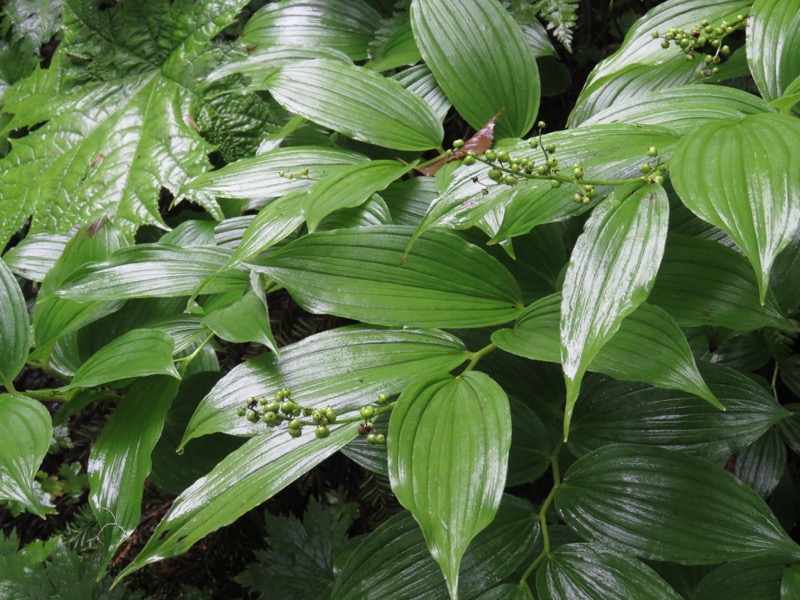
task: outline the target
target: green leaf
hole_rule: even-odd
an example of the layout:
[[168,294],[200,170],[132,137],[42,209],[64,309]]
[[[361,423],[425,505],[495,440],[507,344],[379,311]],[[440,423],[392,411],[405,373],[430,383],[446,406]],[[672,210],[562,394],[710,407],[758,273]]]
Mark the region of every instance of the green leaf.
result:
[[800,0],[755,0],[751,10],[751,20],[747,28],[747,41],[746,45],[748,64],[754,80],[762,96],[768,101],[774,100],[783,96],[789,84],[800,75],[800,17]]
[[16,279],[3,260],[0,260],[0,308],[0,349],[0,384],[9,389],[13,389],[13,381],[25,366],[32,339],[27,304]]
[[746,598],[754,600],[776,600],[779,596],[781,585],[781,579],[786,561],[785,557],[760,557],[757,558],[735,561],[717,568],[702,579],[695,590],[696,598],[704,600],[729,600],[733,598]]
[[669,204],[664,188],[656,185],[641,186],[637,183],[621,187],[593,212],[575,246],[565,275],[560,327],[561,337],[561,356],[567,389],[564,437],[567,438],[572,414],[584,373],[601,348],[614,336],[624,318],[645,300],[652,286],[662,257],[667,231]]
[[651,568],[634,558],[612,552],[602,547],[589,544],[569,544],[560,546],[548,556],[546,563],[537,573],[537,588],[540,600],[558,600],[568,598],[579,598],[589,600],[607,600],[611,598],[624,598],[628,600],[682,600],[680,596]]
[[403,88],[399,83],[363,68],[325,59],[317,59],[284,66],[271,81],[270,93],[285,108],[314,122],[344,134],[354,139],[398,150],[425,150],[437,147],[442,143],[443,133],[441,122],[421,98]]
[[[511,439],[511,420],[507,397],[502,388],[485,374],[471,371],[457,378],[449,376],[419,380],[405,388],[392,411],[388,437],[389,469],[393,492],[420,524],[431,554],[442,569],[452,598],[457,598],[459,568],[465,551],[472,539],[493,520],[501,499],[506,477],[508,456]],[[458,411],[458,419],[453,418],[454,411]]]
[[389,330],[359,326],[349,326],[314,335],[282,348],[280,358],[264,355],[237,366],[217,384],[203,400],[186,430],[182,446],[193,438],[220,431],[238,435],[268,432],[265,424],[252,424],[236,416],[235,410],[251,397],[270,397],[283,388],[290,388],[293,400],[302,405],[331,406],[340,415],[356,411],[362,406],[373,402],[380,393],[391,395],[399,393],[409,383],[417,378],[449,372],[470,356],[463,344],[454,336],[435,330]]
[[770,554],[800,557],[800,547],[789,538],[765,503],[748,487],[722,468],[690,455],[660,448],[637,445],[608,445],[583,456],[570,466],[555,496],[555,504],[563,520],[585,539],[648,559],[673,561],[682,564],[709,564]]
[[195,246],[186,248],[157,244],[142,244],[117,251],[106,261],[87,266],[74,273],[66,280],[57,295],[81,302],[93,300],[188,296],[213,275],[217,276],[203,287],[203,293],[212,294],[244,288],[249,277],[245,271],[230,269],[218,274],[224,265],[230,261],[233,253],[222,248]]
[[[368,535],[349,557],[337,579],[331,600],[442,600],[449,596],[440,569],[429,553],[421,529],[410,513],[404,510],[387,521]],[[509,576],[531,552],[538,529],[536,515],[526,501],[504,494],[495,519],[474,540],[464,555],[459,584],[459,598],[466,600],[476,597],[495,583]]]
[[[646,382],[658,387],[683,390],[701,397],[718,407],[722,408],[700,374],[685,336],[673,319],[662,309],[644,302],[621,322],[618,330],[600,350],[588,366],[587,370],[606,374],[621,380]],[[498,330],[492,334],[492,341],[504,350],[530,359],[561,363],[559,332],[562,298],[561,292],[546,297],[530,305],[518,319],[515,328]],[[648,352],[641,352],[644,344]]]
[[406,89],[412,92],[423,99],[430,107],[433,112],[440,121],[444,120],[452,105],[450,101],[440,87],[427,65],[422,64],[403,70],[391,77],[400,83]]
[[198,480],[175,500],[170,511],[159,524],[143,549],[119,575],[117,581],[148,564],[184,553],[195,543],[211,532],[234,521],[248,511],[262,503],[338,450],[357,435],[355,426],[331,426],[331,435],[323,441],[307,434],[298,438],[290,438],[283,429],[253,438],[223,460],[207,475]]
[[794,564],[785,569],[781,583],[781,600],[800,600],[800,565]]
[[738,89],[713,85],[688,85],[647,92],[622,101],[617,101],[610,107],[596,113],[582,123],[581,127],[599,124],[621,122],[635,124],[662,126],[679,135],[691,134],[710,121],[721,121],[738,122],[750,115],[771,112],[770,107],[764,99]]
[[27,236],[3,256],[3,260],[11,271],[20,276],[33,281],[41,282],[62,254],[66,245],[72,236],[63,234],[35,234]]
[[438,82],[459,113],[477,131],[495,115],[502,111],[497,120],[498,137],[522,137],[530,130],[538,111],[540,91],[538,72],[534,54],[519,26],[497,0],[414,0],[411,6],[411,22],[415,39],[423,58]]
[[722,411],[687,394],[638,384],[634,385],[607,380],[587,387],[575,411],[569,443],[570,450],[579,456],[611,443],[631,443],[653,445],[682,451],[715,460],[726,459],[754,442],[775,424],[788,417],[787,411],[777,404],[771,394],[747,376],[730,369],[703,363],[700,370],[710,388],[728,410]]
[[52,435],[52,425],[50,415],[46,408],[38,402],[19,394],[1,394],[0,399],[0,436],[4,440],[0,447],[0,498],[19,502],[29,510],[43,517],[53,510],[43,502],[33,485],[36,472],[47,452]]
[[734,472],[737,477],[752,488],[763,498],[769,497],[778,485],[785,468],[787,449],[777,430],[773,428],[764,433],[765,434],[737,454]]
[[313,313],[331,314],[375,324],[429,327],[477,327],[504,323],[516,317],[521,308],[519,287],[505,268],[483,250],[469,244],[450,232],[430,232],[417,242],[407,260],[402,263],[411,232],[410,227],[377,227],[321,232],[304,236],[264,258],[251,268],[266,274],[286,287],[301,307]]
[[[94,0],[64,0],[64,33],[48,69],[38,71],[6,92],[4,110],[16,114],[9,128],[19,129],[45,123],[13,143],[13,150],[0,164],[0,247],[31,216],[31,233],[65,231],[75,224],[90,222],[105,214],[131,228],[145,223],[165,227],[159,213],[157,192],[163,185],[175,195],[185,180],[208,168],[206,155],[212,150],[187,119],[199,101],[196,81],[213,61],[209,54],[209,42],[227,25],[247,2],[243,0],[214,0],[197,4],[183,1],[174,6],[163,0],[118,4],[98,11]],[[204,206],[221,218],[215,202]]]
[[785,88],[783,96],[770,102],[769,105],[784,114],[789,114],[792,110],[800,101],[800,74]]
[[380,191],[409,171],[413,167],[396,161],[382,160],[374,160],[349,167],[316,183],[302,199],[303,211],[310,232],[315,231],[321,220],[330,213],[343,208],[354,207],[364,203],[373,194]]
[[380,15],[364,0],[282,0],[263,7],[249,19],[240,39],[247,43],[267,47],[276,45],[318,47],[340,51],[354,60],[363,60],[367,58],[367,47],[380,23]]
[[167,412],[178,390],[179,381],[163,376],[140,378],[125,395],[93,445],[90,453],[88,470],[90,491],[89,503],[100,527],[100,536],[106,562],[111,559],[115,551],[123,541],[131,535],[139,523],[144,484],[151,468],[150,456],[161,434]]
[[120,336],[93,354],[79,369],[70,384],[60,389],[67,391],[79,388],[87,388],[125,379],[150,375],[166,375],[180,379],[172,361],[174,343],[171,337],[163,331],[152,329],[136,329]]
[[[698,216],[726,232],[748,258],[757,274],[761,305],[765,303],[771,269],[776,257],[790,242],[800,227],[800,166],[795,159],[796,140],[800,138],[800,122],[795,118],[784,115],[764,115],[749,116],[737,124],[709,123],[686,138],[677,148],[672,160],[672,181],[684,204]],[[719,160],[706,160],[712,151]]]
[[12,0],[4,4],[3,10],[4,16],[10,21],[12,36],[16,39],[24,38],[30,41],[37,49],[48,42],[60,29],[62,12],[61,7],[61,2],[57,0],[49,0],[45,2],[38,0]]
[[490,589],[476,598],[475,600],[529,600],[530,597],[528,588],[520,585],[510,584],[502,584]]
[[662,263],[654,286],[649,297],[649,301],[665,309],[682,326],[714,325],[726,327],[738,331],[748,331],[764,327],[773,327],[786,331],[794,331],[795,325],[783,315],[772,294],[768,294],[764,306],[759,305],[759,291],[753,271],[742,256],[732,249],[713,241],[672,234],[668,238]]
[[[366,67],[377,72],[382,72],[404,66],[416,65],[421,59],[421,55],[414,38],[410,21],[404,20],[389,31],[384,27],[377,31],[376,39],[371,42],[374,51]],[[399,19],[404,18],[399,15]]]
[[512,439],[509,454],[506,487],[510,487],[536,481],[550,466],[550,440],[547,430],[538,415],[527,405],[520,401],[510,397],[509,402],[511,414],[512,430]]
[[233,343],[240,343],[255,342],[275,351],[275,343],[272,335],[266,303],[254,291],[247,291],[243,297],[229,306],[212,312],[203,318],[203,324],[210,329],[220,338]]

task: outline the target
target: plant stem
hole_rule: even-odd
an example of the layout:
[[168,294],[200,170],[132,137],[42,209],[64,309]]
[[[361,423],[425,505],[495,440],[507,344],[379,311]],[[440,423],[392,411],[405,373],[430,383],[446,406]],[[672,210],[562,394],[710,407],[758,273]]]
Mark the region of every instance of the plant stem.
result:
[[467,372],[473,370],[479,361],[486,355],[498,348],[494,343],[491,343],[479,350],[470,354],[470,361],[462,373],[462,374]]
[[209,341],[214,337],[214,333],[210,333],[203,341],[192,353],[185,357],[177,359],[175,359],[174,363],[185,363],[184,368],[190,364],[194,359],[202,350]]
[[67,402],[71,399],[71,395],[57,390],[49,389],[43,390],[28,390],[21,393],[31,398],[46,402]]

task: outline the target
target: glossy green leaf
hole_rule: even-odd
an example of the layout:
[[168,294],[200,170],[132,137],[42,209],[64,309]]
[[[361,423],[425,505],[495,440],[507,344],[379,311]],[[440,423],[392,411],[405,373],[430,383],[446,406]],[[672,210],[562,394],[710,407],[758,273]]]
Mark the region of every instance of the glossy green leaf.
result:
[[712,85],[691,85],[675,87],[664,90],[656,90],[614,103],[611,107],[598,112],[582,123],[581,127],[599,124],[620,122],[636,124],[662,126],[680,135],[690,134],[710,121],[724,121],[737,122],[749,115],[771,112],[773,111],[764,99],[738,89]]
[[[443,600],[449,597],[440,569],[428,551],[421,529],[410,513],[404,511],[387,521],[367,536],[349,557],[338,579],[330,600]],[[494,521],[477,536],[464,555],[459,583],[459,599],[466,600],[475,598],[488,587],[510,575],[531,552],[538,527],[537,516],[528,503],[521,499],[504,495]]]
[[548,558],[537,574],[537,588],[540,600],[580,599],[585,600],[681,600],[681,596],[651,568],[633,557],[617,554],[598,545],[586,544],[566,544],[558,547]]
[[212,312],[203,318],[203,324],[210,329],[219,337],[229,342],[238,343],[256,342],[274,350],[275,345],[270,326],[267,305],[254,291],[247,291],[242,298],[229,306]]
[[234,521],[248,511],[262,503],[338,450],[358,434],[354,425],[331,426],[331,435],[322,441],[308,432],[298,438],[290,438],[283,429],[253,438],[223,460],[207,475],[198,480],[175,500],[170,511],[159,524],[143,549],[120,574],[117,581],[148,564],[184,553],[195,543],[211,532]]
[[800,557],[800,547],[790,539],[767,506],[756,493],[725,470],[706,461],[680,452],[639,445],[608,445],[583,456],[570,466],[555,496],[555,505],[564,521],[585,539],[653,560],[664,560],[686,564],[709,564],[770,554]]
[[452,105],[449,99],[439,85],[427,65],[421,64],[408,69],[403,70],[393,75],[392,79],[396,80],[406,89],[420,97],[428,104],[433,112],[441,122],[445,118]]
[[794,564],[785,569],[781,583],[781,600],[800,600],[800,565]]
[[695,592],[697,600],[729,600],[736,598],[759,600],[778,600],[780,593],[781,579],[787,559],[779,557],[761,557],[736,561],[720,566],[703,578],[697,586]]
[[762,96],[768,101],[780,98],[790,83],[800,75],[800,0],[755,0],[751,10],[751,18],[747,30],[747,59],[754,80]]
[[665,191],[661,186],[632,184],[621,187],[593,212],[575,246],[565,275],[560,326],[562,362],[567,388],[564,436],[568,435],[571,417],[585,371],[603,346],[614,336],[624,318],[631,313],[647,298],[662,258],[667,231],[669,204]]
[[[587,370],[606,374],[621,380],[646,382],[658,387],[680,389],[699,396],[711,403],[721,407],[699,373],[689,345],[682,331],[671,317],[662,309],[644,302],[621,322],[618,330],[600,350],[588,366]],[[506,351],[531,359],[561,363],[559,332],[562,298],[560,292],[546,297],[530,305],[518,319],[515,328],[498,330],[492,334],[492,341]],[[641,351],[644,346],[648,352]]]
[[[365,66],[371,70],[379,72],[387,71],[398,67],[416,65],[421,59],[421,55],[414,38],[410,22],[401,22],[390,31],[381,36],[385,29],[380,30],[376,38],[372,43],[374,50],[371,54],[370,60]],[[382,38],[380,44],[375,43]]]
[[20,276],[33,281],[41,282],[63,252],[65,247],[71,236],[62,234],[35,234],[27,236],[4,255],[3,260],[11,271]]
[[150,456],[161,434],[167,412],[178,389],[179,381],[168,377],[157,376],[138,379],[120,402],[99,436],[92,446],[88,466],[90,494],[89,503],[100,527],[100,535],[105,561],[109,560],[121,543],[132,534],[139,522],[145,480],[151,469]]
[[[776,257],[790,242],[800,227],[800,167],[795,156],[797,139],[800,139],[800,121],[787,115],[764,114],[747,117],[738,124],[710,123],[688,136],[676,149],[671,165],[673,183],[684,204],[701,218],[725,231],[749,259],[757,275],[761,305],[765,302],[771,269]],[[715,160],[707,160],[713,152]]]
[[476,598],[475,600],[529,600],[530,596],[527,588],[520,585],[508,584],[502,584],[488,590]]
[[268,4],[255,13],[247,23],[241,37],[242,41],[264,47],[279,45],[317,47],[334,49],[344,53],[354,60],[367,59],[367,48],[381,22],[381,16],[364,0],[284,0]]
[[569,443],[570,449],[579,456],[608,444],[627,443],[654,445],[698,455],[713,460],[726,459],[754,442],[775,424],[788,417],[787,411],[777,404],[769,392],[746,376],[733,370],[711,364],[701,364],[701,372],[707,384],[727,410],[723,411],[684,393],[637,384],[630,384],[607,380],[587,387],[575,411]]
[[427,327],[475,327],[504,323],[514,318],[521,310],[519,286],[505,268],[483,250],[471,245],[452,233],[432,231],[416,242],[406,261],[402,263],[411,235],[410,227],[379,227],[315,233],[305,236],[260,260],[253,268],[266,274],[286,287],[301,307],[313,313],[326,313],[382,325],[401,325]]
[[510,487],[536,481],[550,466],[550,460],[551,452],[549,435],[546,428],[537,414],[525,403],[510,397],[509,402],[511,414],[512,430],[512,439],[509,454],[506,487]]
[[0,260],[0,308],[0,352],[0,381],[7,389],[13,389],[13,381],[22,370],[25,365],[32,340],[27,304],[16,279],[3,260]]
[[46,408],[39,402],[18,394],[1,394],[0,399],[0,436],[4,442],[0,446],[0,498],[19,502],[29,510],[43,517],[47,513],[52,512],[52,508],[43,503],[42,499],[33,486],[35,475],[49,447],[52,435],[52,425],[50,415]]
[[288,237],[302,225],[304,221],[302,202],[305,191],[290,193],[269,203],[261,209],[243,234],[241,241],[229,262],[231,266],[252,258]]
[[769,105],[784,114],[789,114],[792,110],[800,101],[800,74],[785,88],[783,96],[770,102]]
[[778,485],[786,466],[787,448],[776,429],[769,429],[764,435],[737,454],[734,472],[737,477],[752,488],[763,498],[768,498]]
[[414,0],[411,6],[411,22],[417,44],[426,63],[461,116],[475,129],[479,129],[497,113],[503,111],[497,120],[498,137],[521,137],[529,131],[538,112],[540,89],[538,73],[534,54],[519,26],[497,0]]
[[715,325],[726,327],[738,331],[748,331],[764,327],[773,327],[787,331],[794,331],[794,325],[784,315],[772,296],[768,293],[764,307],[759,304],[759,291],[753,271],[742,256],[732,249],[713,241],[677,235],[669,235],[663,260],[648,301],[662,307],[682,326]]
[[443,132],[441,123],[427,104],[419,97],[405,89],[398,83],[361,67],[345,65],[340,62],[324,59],[318,59],[284,66],[271,81],[270,92],[277,101],[288,110],[301,115],[314,122],[361,141],[399,150],[425,150],[439,146],[442,142]]
[[65,390],[93,387],[120,380],[151,375],[164,375],[179,378],[172,359],[174,343],[171,337],[163,331],[152,329],[137,329],[120,336],[96,352],[81,366],[68,386],[61,388]]
[[800,454],[800,404],[792,403],[784,407],[791,412],[791,416],[779,423],[777,427],[782,438],[791,449],[796,453]]
[[[195,246],[187,248],[156,244],[144,244],[122,249],[111,256],[109,260],[88,266],[72,274],[64,283],[57,295],[78,301],[188,296],[213,275],[217,274],[232,257],[232,252],[221,248]],[[245,288],[248,278],[246,271],[230,269],[209,280],[203,288],[203,293],[216,293]]]
[[[471,540],[493,520],[501,499],[506,477],[508,456],[511,439],[511,419],[507,396],[502,388],[484,373],[470,371],[457,378],[449,376],[419,380],[405,388],[392,411],[388,436],[389,470],[392,489],[401,504],[411,512],[421,527],[431,554],[442,569],[452,598],[457,597],[459,571],[462,558]],[[452,418],[456,405],[459,419]]]
[[[308,188],[316,181],[336,172],[343,167],[364,162],[368,159],[364,155],[348,150],[310,146],[298,146],[286,148],[277,148],[255,157],[238,160],[219,169],[201,175],[188,182],[182,190],[183,193],[205,195],[209,197],[230,198],[277,198],[292,192]],[[306,176],[300,176],[302,169],[309,169]]]
[[315,231],[321,220],[329,214],[339,209],[358,206],[375,193],[380,191],[409,171],[412,167],[397,161],[381,160],[375,160],[342,169],[339,173],[329,176],[315,184],[302,199],[303,211],[310,232]]
[[[705,0],[667,0],[649,11],[630,28],[618,50],[595,67],[587,80],[570,117],[570,125],[575,126],[592,116],[597,110],[606,108],[614,102],[616,95],[613,91],[609,99],[601,103],[593,102],[589,109],[587,99],[604,93],[606,86],[614,86],[620,76],[636,68],[638,76],[649,80],[644,88],[638,84],[639,93],[648,90],[664,88],[701,80],[699,73],[702,68],[702,61],[687,62],[683,53],[673,46],[666,50],[661,48],[659,40],[653,39],[652,32],[658,30],[662,35],[671,28],[679,28],[689,31],[705,19],[715,25],[726,19],[730,21],[738,14],[745,13],[751,4],[751,0],[721,0],[711,5]],[[629,79],[627,88],[636,84],[635,77]]]
[[249,397],[270,397],[283,388],[290,388],[293,400],[304,406],[331,406],[340,415],[357,410],[362,406],[373,402],[380,393],[397,394],[414,379],[448,372],[466,360],[469,354],[463,344],[454,336],[435,330],[390,330],[352,326],[337,329],[314,335],[282,348],[280,358],[264,355],[237,366],[217,384],[203,400],[188,426],[182,444],[195,437],[221,431],[238,435],[268,432],[265,424],[252,424],[236,416],[236,408],[245,404]]

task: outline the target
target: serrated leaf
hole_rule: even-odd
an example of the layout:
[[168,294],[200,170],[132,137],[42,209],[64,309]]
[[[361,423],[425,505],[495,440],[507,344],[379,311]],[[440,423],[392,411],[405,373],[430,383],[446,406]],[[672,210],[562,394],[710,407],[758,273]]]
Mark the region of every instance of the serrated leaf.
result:
[[389,395],[398,393],[415,378],[448,372],[466,360],[469,354],[463,344],[454,336],[435,330],[392,330],[351,326],[316,334],[282,348],[280,359],[268,354],[237,366],[216,385],[201,403],[187,428],[182,445],[195,437],[221,431],[238,435],[251,435],[268,431],[265,424],[252,424],[236,416],[235,410],[251,397],[270,397],[283,388],[289,388],[293,400],[302,405],[331,406],[340,416],[373,402],[380,392]]
[[772,294],[768,294],[764,306],[759,305],[759,292],[755,277],[745,258],[732,249],[714,241],[672,234],[668,238],[662,263],[648,301],[662,307],[682,326],[715,325],[726,327],[738,331],[748,331],[765,327],[773,327],[786,331],[794,331],[795,325],[783,315]]
[[93,387],[120,380],[151,375],[166,375],[180,379],[180,377],[173,364],[173,355],[174,343],[171,337],[163,331],[152,329],[136,329],[120,336],[96,352],[79,368],[69,385],[60,388],[65,391],[81,388]]
[[264,47],[280,45],[329,48],[342,52],[354,60],[367,59],[367,47],[380,23],[380,15],[364,0],[282,0],[263,7],[250,18],[241,36],[242,41]]
[[61,255],[71,236],[63,234],[35,234],[27,236],[5,254],[3,260],[11,271],[20,276],[30,280],[38,282],[42,281]]
[[168,377],[156,376],[139,379],[124,396],[92,447],[88,467],[90,493],[89,503],[100,527],[100,535],[105,561],[110,560],[118,546],[132,534],[139,522],[145,480],[151,469],[150,455],[160,436],[168,410],[177,392],[179,381]]
[[[87,222],[104,215],[132,227],[147,223],[164,227],[158,208],[158,189],[163,186],[175,194],[185,180],[207,168],[206,154],[212,150],[186,118],[197,99],[195,77],[208,61],[208,42],[231,21],[245,2],[241,0],[215,0],[198,4],[183,0],[172,5],[161,0],[115,5],[99,12],[91,0],[64,0],[64,34],[49,68],[35,73],[9,90],[4,97],[5,110],[16,114],[10,127],[19,128],[46,122],[43,126],[14,142],[13,151],[0,162],[0,245],[4,245],[12,234],[32,215],[31,232],[63,232],[74,224]],[[221,217],[215,202],[204,206]]]
[[701,374],[715,395],[728,409],[723,411],[684,393],[637,384],[630,384],[607,380],[587,387],[575,411],[569,443],[570,450],[579,456],[608,444],[625,443],[655,445],[696,455],[713,460],[726,459],[755,441],[775,424],[784,421],[789,415],[766,390],[746,376],[733,370],[711,364],[701,363]]
[[13,381],[25,366],[32,339],[27,304],[20,288],[13,274],[6,265],[4,260],[0,260],[0,308],[0,352],[0,382],[8,389],[13,389]]
[[734,472],[737,477],[752,488],[763,498],[769,497],[778,485],[786,466],[786,460],[787,448],[776,429],[769,429],[760,438],[738,453],[736,460]]
[[356,429],[352,425],[332,426],[329,438],[321,440],[307,434],[297,438],[290,438],[283,429],[253,438],[223,460],[207,475],[198,480],[175,500],[170,511],[159,524],[143,549],[117,578],[117,582],[131,573],[151,563],[182,554],[207,534],[234,521],[266,500],[331,455],[357,435]]
[[664,188],[656,185],[642,186],[638,183],[622,186],[592,213],[573,250],[564,280],[560,327],[562,365],[567,387],[564,438],[568,436],[571,417],[585,371],[601,349],[615,334],[624,318],[634,311],[646,298],[652,286],[662,258],[667,231],[669,204]]
[[581,127],[620,122],[635,124],[662,126],[679,135],[688,135],[712,120],[737,122],[749,115],[772,112],[771,108],[764,99],[739,89],[713,85],[675,87],[664,90],[655,90],[621,101],[617,101],[610,107],[600,111],[581,123]]
[[270,92],[277,101],[288,110],[301,115],[314,122],[344,134],[354,139],[398,150],[426,150],[441,145],[443,134],[441,122],[422,99],[404,88],[397,82],[363,68],[325,59],[317,59],[284,66],[271,80]]
[[[664,310],[644,302],[621,322],[618,330],[600,350],[588,366],[587,370],[606,374],[621,380],[646,382],[658,387],[680,389],[699,396],[720,408],[719,402],[708,388],[699,372],[690,348],[683,333],[676,323]],[[506,351],[531,359],[561,363],[559,332],[562,298],[561,292],[546,297],[530,305],[518,319],[515,328],[498,330],[492,334],[492,341]]]
[[[331,600],[379,600],[387,598],[394,600],[444,600],[448,594],[440,569],[429,553],[420,527],[408,511],[403,511],[387,521],[368,535],[349,557],[337,579]],[[476,597],[488,587],[508,576],[531,551],[538,528],[536,515],[526,501],[508,495],[504,495],[494,521],[477,536],[464,555],[459,588],[459,599],[468,600]]]
[[800,74],[800,0],[758,0],[753,3],[751,10],[751,19],[748,25],[746,46],[748,63],[754,80],[763,97],[768,101],[774,100],[781,97],[790,83]]
[[29,510],[43,517],[47,513],[52,512],[52,507],[45,505],[33,487],[34,477],[49,447],[52,434],[52,425],[50,415],[46,408],[39,402],[19,394],[1,394],[0,399],[0,436],[4,441],[0,446],[0,498],[19,502]]
[[515,317],[521,309],[519,287],[505,268],[485,251],[469,244],[450,232],[431,231],[418,241],[405,262],[401,265],[411,234],[411,228],[375,226],[349,230],[323,232],[307,235],[268,255],[252,266],[284,285],[303,308],[314,313],[327,313],[381,325],[400,325],[426,327],[474,327],[503,323]]
[[[511,420],[508,400],[502,388],[484,373],[469,371],[457,378],[449,376],[419,380],[405,388],[392,411],[388,433],[389,470],[392,489],[401,504],[411,512],[421,527],[431,554],[442,570],[452,599],[457,597],[459,569],[463,555],[472,539],[494,519],[504,489],[511,436]],[[459,407],[459,420],[451,419],[454,405]]]
[[415,39],[422,55],[437,81],[461,116],[475,129],[479,129],[496,114],[502,112],[497,121],[498,137],[522,137],[530,130],[538,111],[540,91],[538,72],[534,55],[520,27],[497,0],[415,0],[411,5],[411,22]]
[[555,506],[566,523],[585,539],[647,559],[672,561],[682,564],[711,564],[744,558],[775,554],[794,557],[800,556],[800,547],[789,538],[765,503],[753,491],[722,468],[690,455],[660,448],[637,445],[608,445],[583,456],[570,466],[555,496]]
[[[671,165],[673,183],[684,204],[698,216],[726,232],[748,258],[757,275],[761,305],[765,302],[771,269],[776,257],[790,242],[800,227],[800,166],[795,159],[796,140],[800,138],[800,121],[788,115],[751,115],[737,124],[709,123],[685,138],[676,149]],[[715,153],[715,160],[705,159],[711,152]]]
[[543,567],[539,569],[537,576],[537,589],[540,600],[560,600],[565,598],[587,600],[608,600],[612,598],[623,598],[627,600],[681,600],[681,596],[651,568],[635,558],[615,553],[600,546],[589,544],[568,544],[560,546],[549,555]]
[[117,251],[106,261],[90,265],[75,272],[65,280],[57,295],[81,302],[93,300],[189,296],[204,282],[203,293],[211,294],[245,288],[249,275],[243,270],[229,269],[219,273],[223,266],[230,261],[233,252],[222,248],[194,246],[186,248],[159,244],[142,244]]
[[573,32],[577,19],[576,15],[578,0],[543,0],[535,4],[542,16],[548,23],[548,29],[552,31],[554,36],[560,41],[569,52],[572,52],[572,42]]

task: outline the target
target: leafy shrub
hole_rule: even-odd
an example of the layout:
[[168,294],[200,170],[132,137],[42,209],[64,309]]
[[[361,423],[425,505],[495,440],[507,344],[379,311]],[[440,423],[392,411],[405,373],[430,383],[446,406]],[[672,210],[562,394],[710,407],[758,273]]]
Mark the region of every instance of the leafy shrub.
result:
[[[64,0],[58,46],[47,68],[34,68],[33,49],[57,31],[50,13],[19,20],[21,1],[6,16],[15,37],[4,51],[27,58],[2,92],[5,155],[0,172],[0,238],[9,248],[0,264],[0,381],[8,391],[0,397],[0,497],[43,516],[51,511],[34,484],[56,425],[92,402],[114,407],[88,458],[89,502],[99,529],[94,573],[102,574],[139,524],[146,479],[178,497],[147,543],[115,579],[183,553],[209,533],[237,520],[337,452],[387,478],[403,510],[358,539],[345,539],[352,515],[334,518],[312,502],[303,521],[267,517],[271,547],[239,580],[261,588],[311,551],[293,577],[313,572],[313,598],[660,598],[800,595],[800,547],[795,541],[800,363],[795,347],[800,289],[800,120],[800,3],[796,0],[667,0],[634,23],[618,50],[596,65],[575,102],[565,131],[552,131],[539,115],[543,87],[563,74],[546,29],[570,50],[578,3],[417,0],[389,8],[362,0],[280,0],[252,12],[242,0],[119,2]],[[300,334],[272,330],[275,307],[292,305],[320,318]],[[64,384],[51,390],[15,389],[24,369],[38,369]],[[219,363],[232,348],[258,355]],[[20,280],[37,284],[30,308]]]

